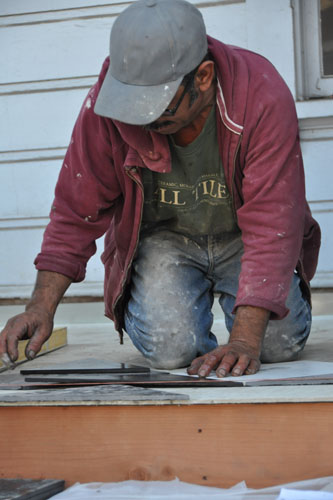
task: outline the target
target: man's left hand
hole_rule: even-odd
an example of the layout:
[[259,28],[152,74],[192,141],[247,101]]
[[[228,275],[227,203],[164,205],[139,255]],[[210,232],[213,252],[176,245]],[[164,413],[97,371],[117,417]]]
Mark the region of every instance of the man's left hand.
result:
[[232,376],[248,375],[256,373],[260,368],[260,362],[259,358],[260,354],[260,350],[256,350],[239,341],[233,341],[225,345],[218,346],[216,349],[198,358],[194,359],[188,370],[189,375],[193,375],[197,374],[202,377],[205,377],[209,375],[211,371],[216,370],[216,375],[219,377],[223,377],[231,373]]
[[216,370],[217,377],[224,377],[230,374],[234,376],[248,375],[256,373],[260,368],[260,355],[262,342],[270,315],[270,312],[262,308],[249,306],[239,306],[237,311],[233,327],[228,344],[220,346],[208,353],[193,360],[191,365],[187,370],[189,375],[198,375],[202,377],[208,376],[212,370]]

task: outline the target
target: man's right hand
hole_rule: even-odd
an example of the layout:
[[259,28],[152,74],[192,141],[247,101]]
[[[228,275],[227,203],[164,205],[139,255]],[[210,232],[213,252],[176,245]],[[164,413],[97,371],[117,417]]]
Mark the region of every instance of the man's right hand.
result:
[[33,359],[39,351],[44,343],[51,335],[53,328],[53,316],[42,308],[35,306],[30,309],[9,319],[5,327],[0,334],[0,356],[6,365],[16,361],[18,357],[18,344],[19,340],[30,339],[26,347],[25,353],[28,359]]
[[8,320],[7,324],[0,334],[0,358],[9,368],[18,359],[18,340],[29,339],[25,352],[28,359],[33,359],[39,351],[46,340],[50,337],[53,327],[53,321],[57,306],[70,284],[72,280],[64,275],[55,272],[43,271],[39,271],[37,277],[36,284],[31,299],[26,307],[26,311]]

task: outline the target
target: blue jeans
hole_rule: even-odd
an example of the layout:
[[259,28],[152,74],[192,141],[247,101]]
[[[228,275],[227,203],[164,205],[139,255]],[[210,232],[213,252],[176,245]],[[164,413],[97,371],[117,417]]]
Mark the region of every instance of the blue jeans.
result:
[[[139,244],[138,253],[133,265],[130,297],[125,312],[125,328],[134,345],[147,359],[154,368],[173,369],[189,365],[194,358],[210,351],[217,347],[217,340],[211,329],[213,322],[213,315],[211,311],[215,294],[219,294],[219,302],[225,315],[226,326],[230,334],[235,316],[232,313],[237,292],[243,247],[241,237],[224,235],[189,238],[183,235],[165,230],[161,230],[142,237]],[[310,332],[311,324],[311,312],[309,304],[302,296],[299,284],[299,277],[294,274],[287,302],[290,312],[284,319],[269,321],[263,342],[261,362],[277,362],[294,360],[303,349]]]

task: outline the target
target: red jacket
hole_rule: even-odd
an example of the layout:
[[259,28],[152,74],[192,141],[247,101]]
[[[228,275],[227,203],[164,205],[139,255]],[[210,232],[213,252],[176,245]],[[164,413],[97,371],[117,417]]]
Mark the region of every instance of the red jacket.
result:
[[[283,318],[288,312],[285,303],[294,269],[298,269],[302,277],[303,289],[310,300],[308,282],[313,276],[316,268],[320,243],[320,228],[312,217],[305,198],[304,174],[294,101],[285,83],[272,65],[262,56],[240,48],[228,46],[208,36],[210,51],[214,58],[218,80],[217,93],[217,123],[219,146],[227,182],[242,235],[244,249],[236,305],[248,305],[262,307],[272,311],[272,318]],[[105,233],[105,250],[101,257],[105,267],[104,295],[106,315],[115,321],[116,328],[121,332],[123,324],[123,308],[127,298],[132,264],[138,243],[143,201],[143,190],[140,173],[141,167],[167,173],[171,168],[170,153],[166,136],[147,132],[140,127],[121,123],[94,114],[94,104],[109,64],[106,58],[97,83],[90,90],[78,117],[57,183],[50,222],[45,231],[41,252],[35,260],[37,269],[53,271],[66,275],[74,281],[83,281],[87,261],[96,251],[95,240]]]

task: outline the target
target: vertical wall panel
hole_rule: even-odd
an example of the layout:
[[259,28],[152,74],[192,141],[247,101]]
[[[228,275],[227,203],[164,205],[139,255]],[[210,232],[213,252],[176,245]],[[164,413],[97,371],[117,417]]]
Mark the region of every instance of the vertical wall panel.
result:
[[[131,3],[127,1],[78,0],[3,0],[0,4],[0,278],[0,297],[29,296],[35,274],[32,262],[39,249],[53,195],[54,186],[76,117],[89,87],[95,82],[102,63],[107,54],[110,27],[121,10]],[[228,43],[248,48],[267,56],[282,74],[295,96],[295,68],[292,20],[292,11],[289,0],[201,0],[190,0],[195,4],[199,4],[207,26],[208,33]],[[332,197],[330,187],[333,181],[329,158],[332,158],[333,112],[326,112],[326,121],[322,122],[322,109],[315,103],[302,103],[301,127],[309,198],[322,223],[325,244],[315,282],[317,286],[333,286],[333,272],[329,256],[332,252],[333,242],[328,234],[332,219]],[[99,240],[97,253],[89,262],[86,282],[70,288],[69,294],[102,294],[103,269],[99,259],[103,241]]]

